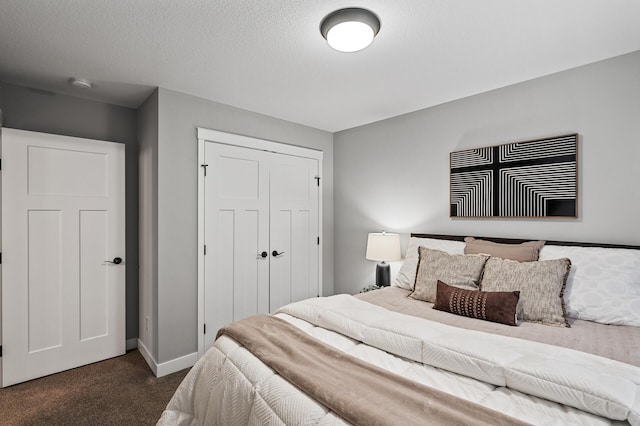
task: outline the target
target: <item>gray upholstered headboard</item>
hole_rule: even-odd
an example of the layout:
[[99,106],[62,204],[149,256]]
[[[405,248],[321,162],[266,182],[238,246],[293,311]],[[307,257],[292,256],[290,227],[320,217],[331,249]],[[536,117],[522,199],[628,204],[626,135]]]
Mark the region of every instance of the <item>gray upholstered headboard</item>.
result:
[[[570,241],[554,241],[546,240],[546,244],[551,245],[577,246],[592,247],[616,248],[633,249],[640,250],[640,246],[632,245],[601,243],[574,242]],[[464,237],[472,235],[455,235],[433,234],[411,233],[411,237],[427,238],[460,241],[464,241]],[[499,238],[493,237],[475,236],[473,237],[500,243],[507,243],[516,244],[533,240],[529,239]]]

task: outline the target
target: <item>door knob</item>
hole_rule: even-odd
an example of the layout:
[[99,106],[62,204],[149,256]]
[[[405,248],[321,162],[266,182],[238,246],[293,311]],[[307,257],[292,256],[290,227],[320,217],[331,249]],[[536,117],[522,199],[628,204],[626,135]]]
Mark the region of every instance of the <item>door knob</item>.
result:
[[279,252],[275,250],[272,252],[272,256],[276,257],[280,255],[284,254],[284,252]]
[[265,251],[264,251],[259,255],[263,258],[266,258],[268,255],[269,254]]
[[108,260],[104,262],[106,262],[116,264],[121,264],[122,262],[122,258],[118,257],[116,257],[112,260]]

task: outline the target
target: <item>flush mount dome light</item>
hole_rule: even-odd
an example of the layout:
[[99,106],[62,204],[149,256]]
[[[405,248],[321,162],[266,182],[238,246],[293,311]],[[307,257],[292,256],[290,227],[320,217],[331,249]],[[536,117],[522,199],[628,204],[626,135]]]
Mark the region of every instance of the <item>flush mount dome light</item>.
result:
[[330,46],[336,50],[344,52],[353,52],[361,50],[369,46],[379,31],[380,27],[380,22],[377,16],[369,10],[358,8],[345,8],[333,12],[326,16],[322,21],[320,27],[321,34],[327,41]]

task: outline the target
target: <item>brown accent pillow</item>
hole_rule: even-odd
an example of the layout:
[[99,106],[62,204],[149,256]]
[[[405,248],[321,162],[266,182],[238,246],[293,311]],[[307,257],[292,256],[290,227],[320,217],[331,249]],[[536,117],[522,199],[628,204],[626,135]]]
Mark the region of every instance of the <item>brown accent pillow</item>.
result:
[[434,303],[436,296],[437,281],[440,280],[448,283],[453,286],[473,290],[478,290],[480,280],[484,266],[489,256],[477,255],[451,255],[445,252],[438,250],[432,250],[425,247],[419,247],[419,262],[416,275],[416,280],[414,288],[414,292],[409,295],[410,298]]
[[497,243],[472,237],[464,237],[465,244],[464,254],[487,254],[491,256],[523,262],[537,261],[539,257],[539,252],[544,245],[546,241],[531,241],[518,244],[509,244]]
[[533,262],[520,262],[492,257],[486,263],[481,284],[482,291],[520,291],[520,298],[521,310],[518,315],[523,321],[537,322],[545,324],[570,327],[567,319],[564,300],[564,290],[572,262],[566,258]]
[[472,291],[449,286],[438,279],[437,286],[436,302],[432,308],[452,313],[457,315],[500,323],[512,326],[517,326],[517,308],[520,291],[496,292]]

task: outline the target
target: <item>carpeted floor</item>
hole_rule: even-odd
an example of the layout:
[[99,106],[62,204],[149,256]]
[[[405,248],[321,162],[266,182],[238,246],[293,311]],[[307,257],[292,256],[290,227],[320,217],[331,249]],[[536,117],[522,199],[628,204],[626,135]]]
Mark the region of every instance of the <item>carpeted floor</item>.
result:
[[169,400],[188,371],[187,369],[159,378],[155,377],[138,350],[133,350],[122,356],[2,389],[0,389],[0,424],[5,425],[155,425]]

